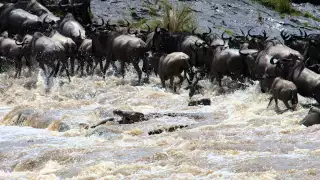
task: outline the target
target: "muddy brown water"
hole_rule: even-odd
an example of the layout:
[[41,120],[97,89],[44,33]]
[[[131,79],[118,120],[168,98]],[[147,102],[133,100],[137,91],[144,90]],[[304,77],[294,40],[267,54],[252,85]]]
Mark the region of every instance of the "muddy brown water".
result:
[[[282,114],[275,113],[273,104],[267,109],[269,95],[260,93],[258,82],[245,89],[230,88],[226,94],[220,94],[217,85],[205,80],[199,82],[204,86],[203,94],[195,95],[193,99],[211,98],[211,106],[188,106],[189,99],[188,92],[182,88],[177,93],[161,88],[159,77],[151,76],[150,84],[133,86],[137,76],[132,67],[124,79],[110,75],[105,80],[97,76],[80,78],[73,76],[70,84],[64,76],[53,79],[47,85],[41,72],[37,72],[27,78],[14,79],[7,74],[0,74],[0,179],[146,179],[320,179],[320,126],[316,125],[308,128],[299,125],[299,121],[310,111],[300,104],[297,111],[288,111]],[[206,15],[199,15],[200,23],[203,27],[210,23],[208,19],[218,22],[222,19],[232,19],[233,15],[239,18],[235,21],[229,21],[230,27],[250,27],[255,19],[243,21],[245,12],[250,17],[257,13],[254,8],[258,7],[268,12],[268,10],[259,5],[247,6],[241,1],[201,1],[191,2],[195,8],[203,9],[203,14],[212,14],[211,5],[213,4],[219,7],[215,13],[225,14],[212,18]],[[142,122],[120,125],[116,122],[110,122],[95,128],[84,129],[84,125],[93,125],[106,118],[111,117],[113,109],[118,109],[141,112],[145,114],[156,113],[170,113],[195,114],[199,116],[158,116]],[[94,13],[106,13],[109,1],[93,0]],[[120,13],[135,3],[125,4],[129,1],[121,1],[119,6],[110,7],[108,17],[117,15],[116,10]],[[147,135],[150,131],[174,126],[188,126],[173,132],[166,132],[154,135]],[[282,29],[275,23],[278,17],[272,15],[267,20],[271,29]],[[305,104],[315,103],[314,100],[299,96],[300,103]],[[225,8],[240,7],[240,9],[234,9],[238,14],[226,13]],[[233,87],[233,83],[225,78],[224,85]],[[280,103],[281,110],[286,108]],[[34,84],[31,88],[27,84]]]

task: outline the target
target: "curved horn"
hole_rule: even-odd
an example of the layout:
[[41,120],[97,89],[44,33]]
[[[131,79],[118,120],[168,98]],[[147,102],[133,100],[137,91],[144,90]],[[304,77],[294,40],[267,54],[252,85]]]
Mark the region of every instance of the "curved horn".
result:
[[49,14],[45,16],[45,18],[44,18],[42,23],[45,23],[46,21],[46,19],[49,15]]
[[289,35],[287,35],[286,32],[285,34],[283,29],[280,33],[281,36],[284,41],[285,39],[285,41],[289,39]]
[[224,31],[221,37],[223,40],[230,40],[231,38],[232,37],[226,38],[224,36],[226,32],[227,31],[225,31]]
[[70,4],[66,5],[62,5],[61,1],[60,0],[58,4],[60,8],[61,9],[62,9],[68,6]]
[[254,27],[250,28],[248,32],[248,36],[252,37],[256,37],[255,36],[249,33],[251,32],[253,28]]
[[195,30],[198,28],[195,28],[192,30],[192,34],[195,35]]
[[131,25],[129,21],[126,19],[127,25],[125,26],[129,27]]
[[303,34],[303,33],[301,29],[299,29],[300,35],[302,38]]
[[240,30],[243,36],[246,36],[243,30],[241,28]]
[[209,32],[201,34],[203,35],[201,36],[206,36],[212,32],[211,28],[209,27],[208,26]]
[[197,41],[196,39],[195,46],[199,48],[200,47],[202,46],[201,42],[200,44],[198,44],[199,38]]
[[308,36],[307,32],[305,30],[304,33],[305,38],[309,37]]
[[26,43],[18,43],[17,39],[16,41],[15,39],[15,44],[18,45],[24,46],[23,45]]
[[148,31],[146,32],[150,33],[151,31],[151,29],[149,25],[147,24],[145,25],[148,27]]
[[267,34],[265,30],[263,32],[263,37],[266,38],[267,38]]

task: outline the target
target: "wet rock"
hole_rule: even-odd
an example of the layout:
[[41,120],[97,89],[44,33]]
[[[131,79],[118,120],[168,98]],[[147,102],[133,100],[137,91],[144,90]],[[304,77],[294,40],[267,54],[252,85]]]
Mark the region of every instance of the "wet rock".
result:
[[194,101],[189,102],[188,106],[194,106],[203,105],[207,106],[211,105],[211,100],[208,98],[204,98],[206,99],[202,99]]
[[91,128],[97,128],[95,127],[108,123],[106,122],[114,121],[114,118],[109,118],[105,119],[99,122],[95,125],[91,126]]
[[37,87],[37,80],[30,80],[26,82],[23,86],[25,88],[29,90],[34,89],[38,88]]
[[115,138],[119,136],[122,132],[111,129],[105,126],[102,126],[98,127],[94,129],[89,130],[86,136],[102,136],[108,138]]
[[49,125],[48,129],[53,131],[64,132],[70,130],[70,128],[66,123],[59,121],[55,121]]
[[118,124],[131,124],[137,122],[139,122],[147,120],[144,116],[144,114],[139,112],[130,111],[114,110],[113,112],[114,114],[122,117],[122,120],[118,122],[120,123]]
[[151,135],[160,134],[164,132],[173,132],[179,129],[185,128],[189,126],[187,125],[176,125],[178,126],[173,126],[165,128],[162,128],[151,131],[148,132],[148,135]]
[[36,112],[36,110],[27,108],[25,109],[22,107],[17,107],[14,109],[9,113],[5,116],[1,122],[1,124],[8,125],[23,126],[23,125],[30,115],[37,113]]
[[307,127],[317,124],[320,124],[320,109],[318,108],[312,107],[309,111],[307,116],[301,121],[300,120],[300,125],[303,125]]

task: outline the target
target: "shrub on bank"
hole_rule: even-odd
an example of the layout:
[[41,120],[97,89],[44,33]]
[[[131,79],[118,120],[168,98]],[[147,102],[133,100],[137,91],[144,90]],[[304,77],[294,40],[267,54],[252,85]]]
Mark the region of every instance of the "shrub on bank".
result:
[[156,5],[151,5],[149,4],[144,7],[148,9],[151,19],[149,20],[143,18],[138,21],[132,23],[132,27],[137,27],[145,29],[147,23],[151,28],[155,28],[158,24],[160,26],[158,27],[168,28],[169,26],[169,31],[175,32],[180,31],[190,32],[194,29],[198,27],[198,25],[195,14],[194,13],[189,5],[182,4],[180,3],[174,4],[170,2],[167,0],[162,0]]

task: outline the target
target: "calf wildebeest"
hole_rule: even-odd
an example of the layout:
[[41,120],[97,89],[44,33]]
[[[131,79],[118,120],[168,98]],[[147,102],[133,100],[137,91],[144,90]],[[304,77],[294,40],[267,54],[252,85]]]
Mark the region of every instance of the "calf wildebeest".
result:
[[276,64],[276,71],[277,75],[287,80],[291,81],[297,86],[298,92],[301,95],[305,97],[312,97],[316,99],[319,104],[320,100],[320,75],[316,73],[305,67],[304,62],[297,60],[295,56],[293,56],[293,59],[281,59],[275,62],[273,57],[271,60],[270,60],[272,64]]
[[170,87],[173,88],[175,87],[173,85],[174,77],[175,76],[179,77],[180,81],[179,84],[183,83],[183,78],[181,74],[184,71],[190,71],[191,67],[189,63],[189,59],[190,57],[186,54],[182,52],[174,52],[174,53],[158,55],[158,58],[153,58],[150,63],[150,64],[155,70],[160,77],[163,88],[166,88],[165,83],[166,80],[170,79]]
[[299,123],[301,124],[308,127],[316,124],[320,124],[320,109],[318,108],[313,107],[309,110],[308,115]]
[[0,36],[0,57],[4,57],[7,61],[12,61],[15,65],[16,70],[15,77],[17,77],[21,75],[21,71],[23,63],[22,64],[22,59],[21,46],[17,45],[14,40],[7,37],[4,37]]
[[[276,110],[279,111],[280,111],[278,104],[278,99],[284,102],[285,106],[289,109],[295,110],[297,106],[298,102],[297,88],[293,82],[285,80],[279,77],[275,78],[272,84],[271,88],[269,92],[270,92],[272,96],[268,105],[268,107],[269,107],[272,101],[275,100],[276,106]],[[287,101],[291,101],[292,106],[291,108]]]

